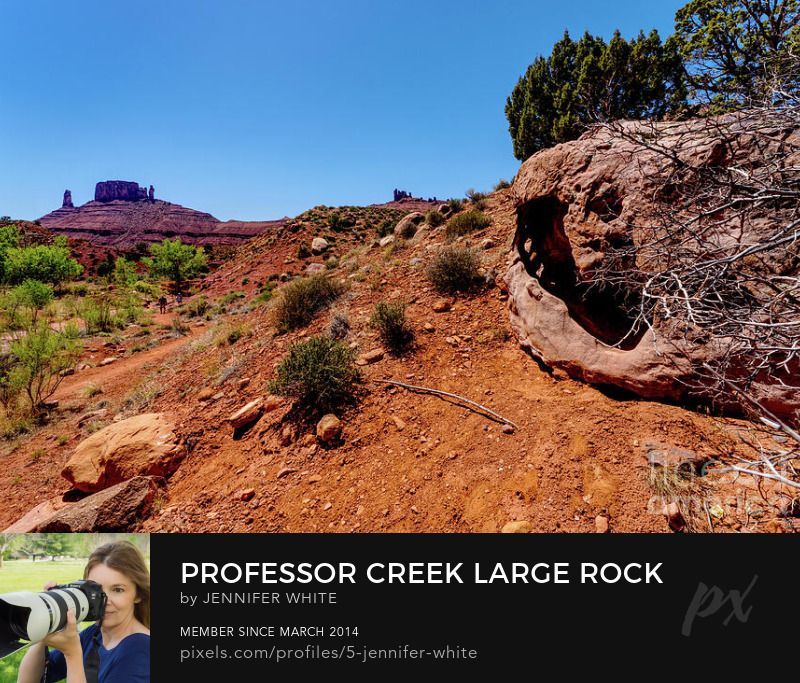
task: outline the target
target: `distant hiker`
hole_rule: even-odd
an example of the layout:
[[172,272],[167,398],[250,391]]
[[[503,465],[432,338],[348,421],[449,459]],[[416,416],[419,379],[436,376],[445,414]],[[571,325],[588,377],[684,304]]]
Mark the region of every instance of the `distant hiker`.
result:
[[178,292],[176,299],[178,305],[181,305],[183,300],[183,296],[181,292]]
[[165,313],[166,311],[167,300],[165,296],[162,295],[158,301],[159,305],[160,313]]

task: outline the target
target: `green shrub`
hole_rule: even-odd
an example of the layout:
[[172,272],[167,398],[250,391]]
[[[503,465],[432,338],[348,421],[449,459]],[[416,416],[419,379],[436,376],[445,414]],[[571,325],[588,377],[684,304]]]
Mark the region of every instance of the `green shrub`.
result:
[[115,260],[113,271],[113,279],[116,284],[123,287],[127,287],[132,285],[138,280],[135,264],[122,256]]
[[307,325],[318,311],[326,307],[343,293],[344,286],[332,280],[322,273],[314,276],[296,279],[285,286],[274,310],[275,321],[280,331],[288,331]]
[[504,179],[501,178],[496,184],[494,187],[494,190],[497,191],[509,188],[511,184],[508,180]]
[[12,329],[17,329],[34,325],[38,318],[39,313],[53,301],[53,288],[39,281],[29,279],[12,289],[1,305],[6,313],[8,326]]
[[245,297],[244,292],[238,291],[234,291],[228,293],[221,297],[217,304],[224,306],[226,306],[233,302],[237,300]]
[[445,219],[444,215],[439,211],[435,209],[430,209],[425,215],[425,222],[432,227],[437,227],[443,223],[444,223]]
[[160,244],[151,244],[149,248],[151,256],[142,259],[142,263],[148,267],[152,276],[172,279],[180,289],[181,283],[185,280],[193,277],[207,270],[207,258],[202,248],[193,245],[183,244],[181,240],[176,238],[175,240],[164,239]]
[[53,245],[39,245],[27,247],[13,247],[6,250],[4,267],[6,280],[13,284],[20,283],[29,279],[56,284],[75,278],[82,273],[83,268],[76,260],[72,259],[65,238],[59,236],[54,239]]
[[427,277],[438,290],[445,292],[465,291],[471,288],[479,278],[480,259],[475,251],[466,247],[454,246],[445,246],[440,250],[427,269]]
[[407,348],[413,339],[413,331],[405,316],[406,305],[399,303],[393,303],[379,302],[376,306],[370,321],[371,325],[378,329],[381,338],[388,348],[396,353],[400,353]]
[[202,295],[190,301],[185,305],[184,310],[188,317],[203,317],[208,312],[210,305],[205,295]]
[[488,227],[491,222],[488,216],[478,209],[470,209],[451,218],[446,226],[445,233],[448,238],[453,238],[467,234]]
[[377,228],[377,233],[379,237],[384,237],[392,233],[398,221],[389,219],[386,219],[379,224]]
[[486,199],[487,194],[476,190],[473,188],[471,188],[466,191],[466,196],[471,202],[475,203],[480,202]]
[[159,299],[162,295],[163,291],[157,284],[151,283],[142,280],[136,281],[133,286],[135,290],[143,294],[147,295],[150,299],[155,300]]
[[11,371],[15,381],[21,386],[33,412],[39,412],[41,406],[55,391],[63,378],[62,371],[72,366],[79,354],[79,347],[74,339],[53,330],[47,324],[39,324],[29,330],[26,335],[11,344],[10,351],[16,362],[16,367]]
[[81,317],[84,322],[86,334],[91,335],[100,332],[111,332],[113,329],[122,327],[124,324],[120,317],[115,314],[113,303],[110,297],[106,295],[102,295],[94,298],[86,298],[83,302],[81,308]]
[[309,247],[305,243],[301,243],[298,248],[297,255],[298,258],[307,258],[311,256],[311,251]]
[[455,214],[461,211],[463,207],[463,200],[456,198],[452,198],[447,201],[447,205],[451,213]]
[[360,374],[354,363],[354,352],[342,343],[325,336],[318,336],[291,346],[287,355],[278,367],[276,379],[270,382],[269,388],[273,393],[296,398],[300,405],[321,412],[327,412],[353,397],[356,382],[360,379]]

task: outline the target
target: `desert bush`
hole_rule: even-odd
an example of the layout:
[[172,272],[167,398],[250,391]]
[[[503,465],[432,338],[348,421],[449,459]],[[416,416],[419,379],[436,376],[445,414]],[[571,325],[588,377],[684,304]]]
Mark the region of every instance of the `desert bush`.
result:
[[390,219],[386,219],[380,223],[377,227],[377,233],[379,237],[384,237],[392,233],[398,221]]
[[447,205],[451,213],[455,214],[461,211],[463,207],[463,200],[456,198],[452,198],[447,201]]
[[135,290],[147,296],[152,300],[156,300],[162,296],[163,290],[156,284],[140,280],[135,282],[133,286]]
[[466,191],[465,195],[471,202],[476,203],[480,202],[486,199],[487,195],[486,193],[477,191],[473,188],[471,188]]
[[13,381],[18,383],[27,399],[31,410],[35,413],[40,411],[40,406],[55,392],[63,377],[60,373],[73,365],[79,354],[79,347],[76,341],[69,336],[52,330],[48,325],[40,323],[28,330],[26,335],[13,342],[10,347],[11,353],[17,363],[12,371]]
[[325,336],[318,336],[291,346],[287,355],[277,368],[277,378],[270,382],[269,389],[274,393],[295,398],[302,407],[311,408],[320,412],[327,412],[353,397],[356,383],[360,378],[360,373],[354,363],[354,352],[341,342]]
[[122,256],[115,259],[112,276],[115,283],[120,286],[127,287],[133,285],[138,279],[135,264]]
[[444,223],[445,219],[444,215],[439,211],[435,209],[430,209],[425,215],[425,222],[432,227],[437,227],[443,223]]
[[307,325],[312,319],[316,312],[326,307],[343,293],[344,286],[332,280],[325,275],[315,275],[310,277],[300,278],[291,282],[284,287],[274,310],[275,321],[279,331],[288,331]]
[[8,248],[5,254],[4,271],[5,279],[12,284],[20,283],[30,279],[57,285],[80,275],[84,268],[76,260],[71,258],[66,239],[61,236],[57,236],[52,245],[39,245],[27,247],[14,247]]
[[428,278],[437,289],[444,292],[464,291],[469,289],[475,284],[479,277],[480,258],[474,250],[466,247],[454,246],[444,246],[428,266],[426,274]]
[[342,311],[338,311],[333,313],[329,324],[328,333],[332,339],[343,339],[348,335],[350,328],[349,318],[346,312]]
[[449,220],[445,230],[446,236],[451,239],[460,236],[488,227],[491,222],[488,216],[478,209],[471,209],[453,217]]
[[307,244],[303,242],[299,245],[297,253],[297,258],[307,258],[312,255],[311,251]]
[[87,298],[82,303],[80,315],[84,322],[86,335],[91,335],[100,332],[110,332],[114,329],[122,327],[124,324],[121,318],[115,314],[113,302],[108,295],[102,295],[97,297]]
[[206,296],[202,295],[188,302],[183,308],[183,310],[188,317],[203,317],[208,312],[210,305]]
[[383,341],[389,349],[396,353],[400,353],[407,348],[413,339],[413,331],[405,316],[406,305],[399,303],[393,303],[379,302],[376,306],[370,321],[371,325],[377,329]]
[[494,189],[496,191],[498,191],[509,188],[512,184],[507,180],[502,178],[495,184]]

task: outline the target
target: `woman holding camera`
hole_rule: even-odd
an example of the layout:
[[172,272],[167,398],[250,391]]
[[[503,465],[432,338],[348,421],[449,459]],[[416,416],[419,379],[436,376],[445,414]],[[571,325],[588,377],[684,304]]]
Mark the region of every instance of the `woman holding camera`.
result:
[[[143,557],[133,544],[123,541],[100,546],[90,556],[84,572],[84,578],[99,583],[107,597],[105,612],[101,620],[79,633],[73,609],[68,611],[68,621],[66,627],[31,646],[20,664],[17,683],[55,683],[60,680],[69,683],[150,683],[150,576]],[[46,591],[56,584],[50,583],[45,586]],[[56,649],[48,652],[47,646]]]

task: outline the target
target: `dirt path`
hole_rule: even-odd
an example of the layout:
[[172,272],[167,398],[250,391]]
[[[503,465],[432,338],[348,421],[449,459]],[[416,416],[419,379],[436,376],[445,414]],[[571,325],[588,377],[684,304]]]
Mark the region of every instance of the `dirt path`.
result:
[[[123,358],[105,366],[99,366],[87,369],[66,378],[54,395],[55,399],[61,401],[76,398],[90,385],[98,385],[106,393],[121,385],[130,386],[136,373],[145,366],[153,364],[173,354],[189,342],[207,330],[205,325],[201,327],[191,327],[187,335],[161,344],[151,349]],[[154,317],[156,323],[171,320],[171,315],[158,315]]]

